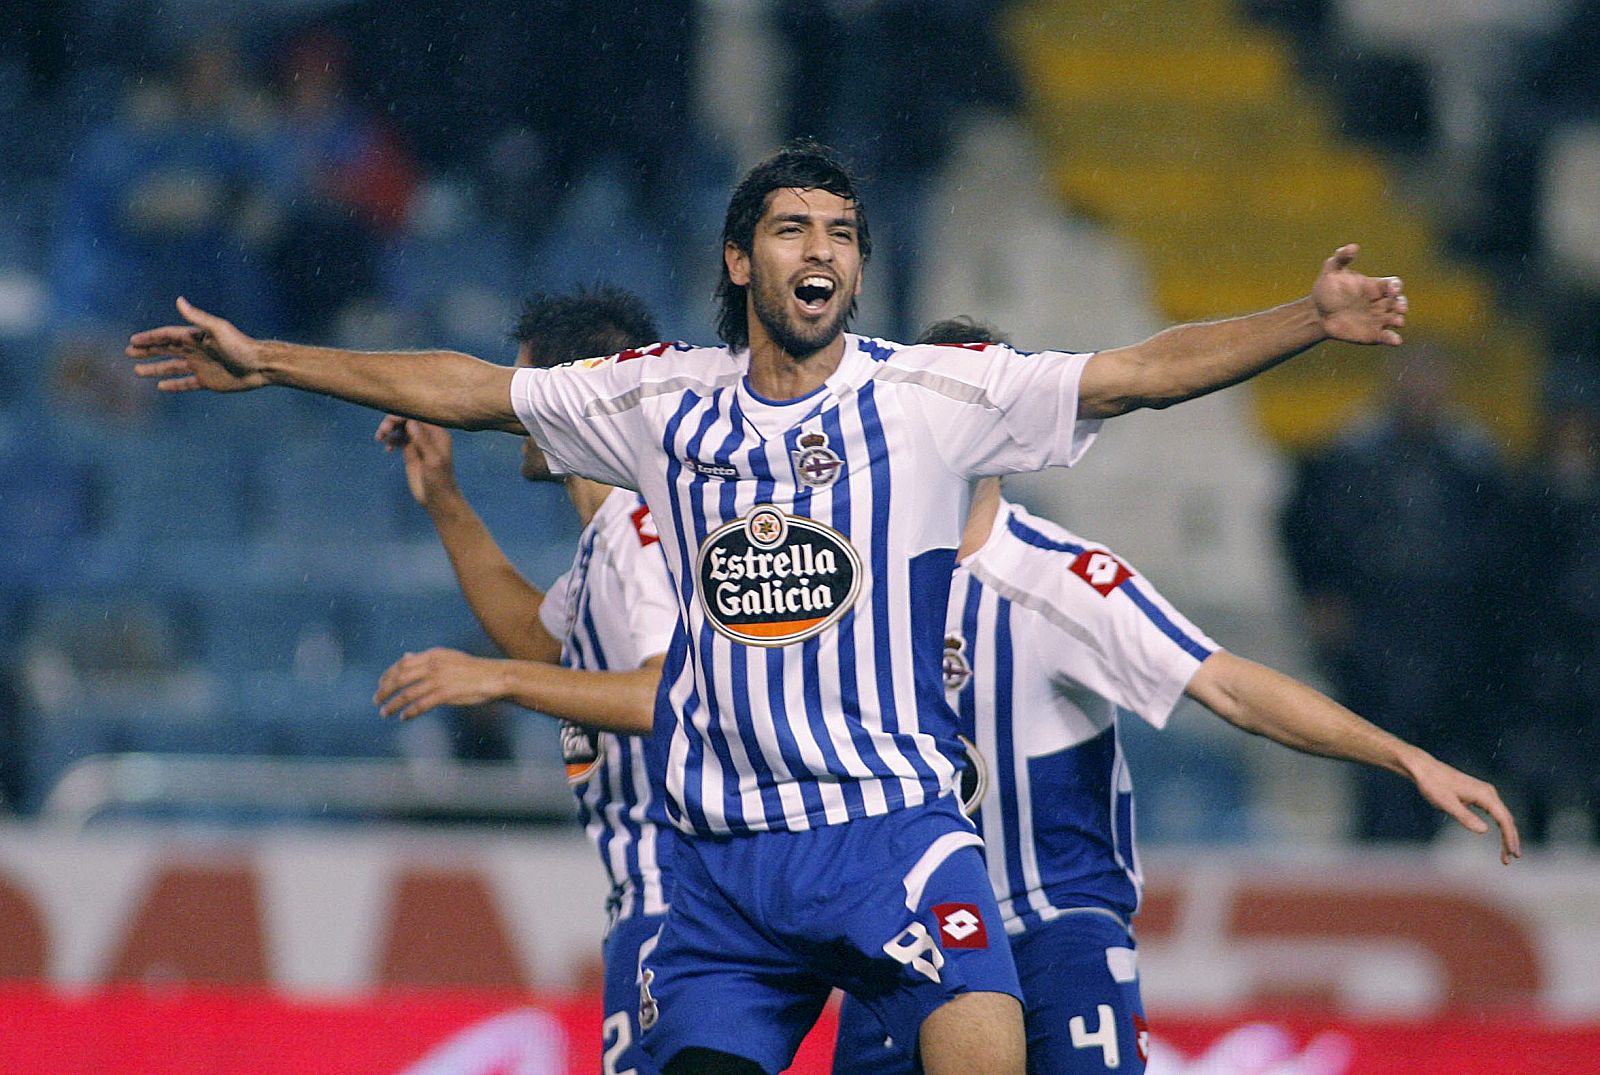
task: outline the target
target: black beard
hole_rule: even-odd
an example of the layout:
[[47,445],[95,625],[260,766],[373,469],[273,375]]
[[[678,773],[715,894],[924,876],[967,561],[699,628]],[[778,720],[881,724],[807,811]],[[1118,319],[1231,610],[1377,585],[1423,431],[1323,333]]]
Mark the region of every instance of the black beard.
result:
[[788,323],[785,307],[788,295],[784,293],[771,294],[753,277],[749,286],[755,314],[771,340],[793,359],[803,360],[827,347],[843,330],[852,310],[847,306],[833,317],[810,328],[797,327]]

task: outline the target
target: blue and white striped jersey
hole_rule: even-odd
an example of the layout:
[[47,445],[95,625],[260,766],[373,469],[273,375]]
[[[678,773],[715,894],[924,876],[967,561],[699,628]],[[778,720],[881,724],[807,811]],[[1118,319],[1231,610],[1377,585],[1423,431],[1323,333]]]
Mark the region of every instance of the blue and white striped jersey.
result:
[[551,370],[517,370],[511,394],[516,413],[556,465],[594,479],[638,489],[653,509],[676,586],[682,621],[667,659],[652,750],[661,752],[670,818],[685,831],[714,834],[803,829],[922,804],[952,787],[959,748],[940,672],[945,607],[972,478],[1075,462],[1092,440],[1098,423],[1077,421],[1078,382],[1088,355],[1023,355],[1004,347],[904,346],[848,335],[842,361],[824,385],[798,401],[763,401],[747,385],[748,353],[670,343]]
[[1117,736],[1117,707],[1131,710],[1156,727],[1162,727],[1200,665],[1217,648],[1129,566],[1108,550],[1003,502],[987,542],[958,565],[953,580],[945,654],[946,683],[963,731],[982,753],[989,777],[977,816],[990,874],[1008,934],[1079,910],[1110,912],[1126,925],[1138,906],[1142,880],[1134,839],[1132,784]]
[[[677,622],[677,602],[652,518],[639,496],[619,489],[608,496],[580,536],[573,567],[550,587],[540,611],[541,622],[561,644],[564,667],[596,671],[628,671],[667,651]],[[592,731],[563,721],[560,735],[568,777],[578,801],[579,819],[597,849],[613,885],[613,918],[664,913],[668,904],[663,890],[661,854],[666,850],[651,814],[655,798],[647,768],[644,738]]]

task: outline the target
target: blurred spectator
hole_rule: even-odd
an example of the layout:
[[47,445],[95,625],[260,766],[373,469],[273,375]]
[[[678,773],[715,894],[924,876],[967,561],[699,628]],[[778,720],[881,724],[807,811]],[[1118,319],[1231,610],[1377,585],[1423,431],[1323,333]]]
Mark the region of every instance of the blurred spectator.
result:
[[1012,106],[1020,96],[1005,50],[996,41],[992,22],[1004,3],[993,0],[777,0],[774,13],[786,63],[785,134],[789,137],[813,137],[834,145],[850,159],[863,178],[863,194],[875,239],[874,269],[887,298],[887,323],[872,329],[903,339],[914,333],[913,307],[928,188],[946,159],[960,109],[977,104]]
[[[1323,669],[1338,699],[1376,723],[1455,764],[1484,773],[1498,772],[1497,743],[1509,713],[1497,705],[1506,673],[1502,650],[1506,604],[1507,488],[1500,461],[1487,435],[1448,407],[1448,356],[1435,347],[1413,344],[1391,361],[1389,394],[1381,409],[1357,422],[1322,455],[1305,461],[1282,516],[1283,534]],[[1427,841],[1437,832],[1440,818],[1400,778],[1374,769],[1356,772],[1355,836],[1368,840]]]
[[158,77],[130,79],[118,112],[80,146],[64,179],[50,269],[57,340],[54,386],[59,398],[97,415],[133,417],[149,406],[150,395],[130,385],[121,351],[129,326],[170,321],[174,296],[184,294],[203,305],[234,310],[240,321],[274,333],[279,326],[260,251],[265,234],[268,169],[267,108],[244,78],[234,48],[224,39],[201,39],[176,59],[177,82]]
[[291,40],[278,72],[284,109],[272,149],[275,194],[280,215],[269,263],[290,333],[321,336],[350,302],[371,297],[377,292],[379,244],[403,222],[416,181],[416,170],[397,133],[358,108],[346,90],[350,55],[347,43],[331,31],[317,28]]
[[23,723],[23,713],[9,660],[0,655],[0,814],[18,811],[28,789],[28,771],[27,738]]
[[1542,168],[1550,134],[1560,124],[1577,119],[1600,119],[1600,0],[1576,0],[1548,33],[1524,43],[1513,42],[1506,62],[1515,72],[1506,91],[1496,98],[1494,114],[1488,119],[1491,130],[1478,173],[1485,200],[1484,211],[1457,229],[1455,240],[1465,252],[1493,259],[1511,271],[1520,271],[1520,264],[1536,245]]
[[487,181],[494,214],[517,227],[525,241],[537,242],[559,216],[573,190],[598,169],[606,169],[628,189],[638,215],[671,238],[684,210],[680,187],[695,175],[700,152],[692,89],[697,50],[697,4],[692,0],[531,0],[515,9],[424,0],[408,9],[406,19],[393,18],[390,4],[363,0],[350,8],[345,21],[364,66],[381,79],[386,104],[426,164],[435,172],[477,174]]
[[0,31],[0,60],[15,60],[20,63],[27,80],[29,94],[37,100],[44,100],[59,87],[67,72],[71,61],[73,24],[81,14],[72,0],[58,0],[52,3],[10,5]]
[[1514,653],[1520,713],[1507,723],[1507,790],[1530,843],[1547,841],[1555,813],[1563,807],[1576,807],[1586,813],[1592,839],[1600,842],[1600,416],[1590,404],[1563,400],[1550,408],[1538,452],[1520,477],[1517,493],[1517,555],[1508,573],[1518,581],[1519,644]]

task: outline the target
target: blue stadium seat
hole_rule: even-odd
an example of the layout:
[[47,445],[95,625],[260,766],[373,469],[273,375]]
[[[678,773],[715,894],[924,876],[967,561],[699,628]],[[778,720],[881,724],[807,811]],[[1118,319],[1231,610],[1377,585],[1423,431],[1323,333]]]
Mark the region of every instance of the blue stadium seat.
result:
[[[1177,719],[1158,732],[1135,715],[1122,713],[1118,728],[1134,784],[1137,834],[1142,844],[1242,843],[1257,836],[1254,781],[1240,744],[1232,734],[1206,734],[1184,727],[1185,721]],[[1206,715],[1195,720],[1213,719]]]
[[[262,456],[253,495],[253,529],[259,537],[292,544],[336,544],[358,549],[363,545],[392,538],[400,531],[402,511],[413,506],[402,471],[370,441],[352,439],[336,441],[293,440]],[[376,416],[368,419],[367,438],[376,424]]]
[[346,595],[352,664],[371,666],[381,670],[406,653],[438,646],[490,653],[488,642],[462,596],[454,590],[431,590],[417,593],[389,593],[371,592]]
[[25,458],[0,453],[0,547],[6,551],[0,558],[0,587],[28,588],[37,585],[71,583],[80,547],[89,541],[95,529],[98,485],[88,466],[48,456]]
[[380,670],[360,667],[321,678],[279,673],[254,673],[239,678],[241,720],[266,738],[274,754],[301,757],[400,757],[398,722],[382,720],[372,700]]
[[236,589],[206,594],[201,615],[203,640],[200,651],[207,665],[227,676],[250,671],[293,674],[298,667],[304,675],[335,673],[345,664],[350,626],[346,606],[336,594],[315,589],[280,590]]
[[174,431],[163,431],[140,438],[130,438],[118,446],[108,466],[114,464],[113,479],[106,482],[104,532],[108,538],[134,556],[144,543],[161,542],[180,544],[190,540],[237,541],[243,537],[247,496],[256,462],[247,446],[201,434],[187,437]]

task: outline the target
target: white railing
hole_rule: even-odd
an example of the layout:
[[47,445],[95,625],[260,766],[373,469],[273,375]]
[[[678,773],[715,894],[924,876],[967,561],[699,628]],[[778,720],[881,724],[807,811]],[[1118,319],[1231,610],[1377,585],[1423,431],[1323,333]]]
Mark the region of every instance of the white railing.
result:
[[513,763],[442,760],[324,759],[134,753],[98,755],[76,762],[63,773],[46,797],[39,814],[42,821],[81,829],[108,815],[207,817],[271,820],[333,820],[342,819],[501,823],[570,822],[575,805],[559,768],[531,767]]

